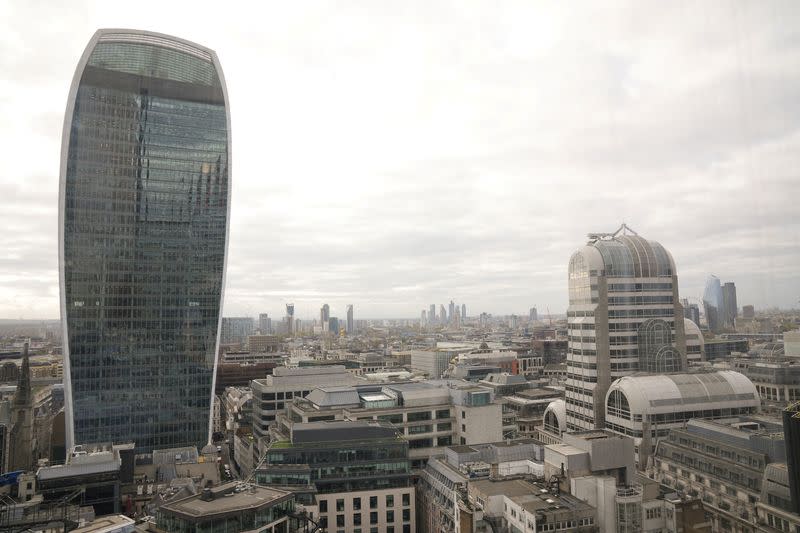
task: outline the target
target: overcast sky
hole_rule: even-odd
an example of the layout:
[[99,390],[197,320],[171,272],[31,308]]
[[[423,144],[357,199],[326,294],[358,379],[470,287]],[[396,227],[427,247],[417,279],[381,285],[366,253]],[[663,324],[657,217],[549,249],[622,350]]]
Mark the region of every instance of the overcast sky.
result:
[[606,10],[573,2],[252,2],[44,2],[0,0],[0,143],[4,160],[0,183],[0,318],[58,318],[57,229],[60,137],[67,94],[77,61],[96,28],[127,27],[169,33],[216,49],[227,79],[233,130],[233,190],[225,314],[284,314],[283,304],[294,300],[299,317],[317,316],[321,303],[328,302],[335,317],[353,302],[357,317],[416,317],[429,303],[466,302],[469,315],[525,313],[532,305],[562,313],[567,306],[566,269],[570,254],[585,242],[587,232],[612,231],[623,222],[670,250],[677,264],[681,296],[699,297],[707,274],[736,282],[740,305],[792,307],[800,300],[800,179],[800,2],[634,2]]

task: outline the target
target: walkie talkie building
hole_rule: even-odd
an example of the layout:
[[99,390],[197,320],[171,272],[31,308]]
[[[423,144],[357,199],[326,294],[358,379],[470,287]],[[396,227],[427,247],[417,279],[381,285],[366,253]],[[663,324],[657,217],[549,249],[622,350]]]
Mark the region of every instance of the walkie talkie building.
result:
[[63,133],[60,178],[60,224],[59,231],[61,310],[64,333],[64,369],[67,445],[97,442],[135,442],[137,451],[202,444],[210,440],[210,419],[225,271],[230,205],[230,122],[224,78],[215,52],[175,37],[134,30],[104,29],[94,35],[80,60],[70,90]]

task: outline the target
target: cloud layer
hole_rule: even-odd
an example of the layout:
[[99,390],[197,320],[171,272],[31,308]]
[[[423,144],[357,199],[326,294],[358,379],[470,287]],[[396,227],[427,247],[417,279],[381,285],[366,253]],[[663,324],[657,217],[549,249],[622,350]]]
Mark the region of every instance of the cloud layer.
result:
[[795,306],[800,295],[800,218],[795,214],[800,185],[800,6],[795,2],[620,3],[615,9],[576,4],[554,5],[427,2],[275,3],[220,7],[220,3],[147,3],[134,10],[106,3],[41,3],[17,1],[0,5],[0,137],[7,161],[0,179],[0,247],[0,317],[58,317],[57,238],[58,163],[63,112],[75,64],[97,27],[136,27],[177,35],[217,49],[226,75],[232,109],[234,189],[225,314],[283,314],[283,303],[294,300],[300,316],[314,317],[324,301],[341,317],[347,303],[355,304],[357,317],[414,317],[431,302],[466,302],[469,313],[524,313],[532,305],[558,312],[566,308],[566,264],[588,232],[613,230],[624,220],[646,238],[660,241],[676,258],[683,296],[699,296],[708,272],[737,283],[740,304]]

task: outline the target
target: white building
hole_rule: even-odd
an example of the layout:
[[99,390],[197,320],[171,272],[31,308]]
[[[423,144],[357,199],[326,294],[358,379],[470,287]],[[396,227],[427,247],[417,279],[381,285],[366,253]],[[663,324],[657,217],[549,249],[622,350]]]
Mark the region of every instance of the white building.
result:
[[674,262],[668,251],[659,243],[642,238],[624,224],[613,234],[590,234],[588,243],[571,255],[568,270],[569,304],[567,314],[568,326],[567,377],[566,384],[567,430],[605,428],[603,401],[610,386],[615,379],[638,372],[662,373],[679,371],[687,367],[683,309],[678,298],[678,280]]
[[655,449],[656,438],[667,436],[670,429],[681,427],[692,418],[715,419],[728,418],[757,413],[760,409],[760,398],[754,384],[745,376],[733,370],[707,373],[627,376],[617,380],[612,384],[606,396],[605,409],[606,428],[611,431],[634,438],[636,457],[642,466]]

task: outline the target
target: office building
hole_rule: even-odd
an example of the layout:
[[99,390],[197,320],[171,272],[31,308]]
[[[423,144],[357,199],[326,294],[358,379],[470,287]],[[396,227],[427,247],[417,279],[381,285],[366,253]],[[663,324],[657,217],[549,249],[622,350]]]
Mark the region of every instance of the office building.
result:
[[791,358],[796,358],[800,357],[800,330],[791,330],[783,333],[784,349],[784,356]]
[[287,335],[291,336],[295,333],[294,314],[294,303],[287,303],[285,307],[286,307],[286,316],[284,320],[286,333]]
[[324,304],[320,310],[320,323],[322,327],[323,332],[329,331],[330,309],[328,304]]
[[59,502],[77,490],[82,490],[81,504],[92,506],[98,515],[121,512],[121,484],[133,483],[134,471],[134,456],[133,443],[119,445],[103,444],[77,445],[70,450],[64,464],[41,467],[36,473],[36,488],[46,502]]
[[277,415],[275,432],[288,437],[297,423],[340,420],[371,420],[390,423],[408,440],[412,467],[421,469],[431,456],[441,452],[441,447],[457,444],[473,444],[498,441],[503,438],[503,414],[502,405],[495,403],[491,389],[466,382],[452,381],[419,382],[320,387],[301,399],[296,398],[287,407],[286,411]]
[[185,444],[203,444],[210,440],[211,403],[226,259],[230,196],[230,124],[225,83],[216,53],[202,46],[162,34],[131,30],[101,29],[92,37],[78,65],[69,94],[62,139],[59,242],[61,300],[64,334],[64,375],[68,445],[106,441],[135,443],[139,451]]
[[467,317],[466,310],[466,306],[467,305],[463,304],[461,306],[461,320],[464,321]]
[[787,453],[786,461],[788,469],[788,482],[790,486],[790,499],[792,511],[800,515],[800,402],[794,402],[782,412],[783,430]]
[[711,522],[713,531],[758,531],[756,504],[761,495],[765,469],[771,463],[783,463],[787,458],[788,450],[785,445],[779,420],[769,422],[762,418],[744,417],[715,421],[698,419],[687,422],[685,428],[672,428],[667,437],[659,440],[652,467],[648,471],[648,476],[687,495],[700,498]]
[[351,335],[355,333],[354,310],[353,304],[348,304],[346,312],[346,334]]
[[678,298],[678,281],[674,263],[668,251],[657,242],[645,240],[623,225],[613,234],[590,234],[588,243],[572,255],[569,264],[568,350],[567,357],[566,408],[568,430],[605,428],[604,403],[607,391],[614,380],[638,371],[663,373],[678,371],[686,367],[686,353],[683,310]]
[[695,323],[699,327],[700,325],[700,314],[699,305],[691,303],[686,298],[682,299],[682,303],[684,310],[684,317],[690,320]]
[[391,425],[385,423],[358,421],[295,423],[289,439],[278,442],[268,451],[265,465],[255,471],[255,481],[260,484],[274,485],[293,491],[298,501],[304,504],[322,528],[328,531],[374,531],[378,533],[415,533],[415,497],[408,454],[408,444]]
[[359,380],[340,365],[293,368],[281,367],[273,369],[273,374],[251,382],[251,387],[254,399],[253,419],[253,432],[256,438],[260,439],[268,435],[269,426],[275,423],[276,413],[284,411],[287,402],[291,402],[294,397],[304,397],[314,389],[321,386],[353,385]]
[[709,330],[713,332],[719,332],[723,325],[723,295],[720,281],[715,275],[710,275],[707,280],[703,296],[703,302],[706,321]]
[[275,354],[279,353],[281,346],[280,340],[277,336],[261,334],[263,335],[250,335],[247,339],[247,346],[251,354]]
[[435,324],[437,320],[436,313],[436,305],[434,304],[430,304],[428,313],[428,317],[429,321],[431,324]]
[[270,335],[273,333],[272,328],[272,323],[271,319],[267,313],[263,313],[259,315],[259,333],[262,335]]
[[737,360],[734,365],[741,366],[740,371],[746,375],[753,383],[761,399],[762,407],[769,411],[773,411],[783,409],[799,400],[800,400],[800,366],[795,365],[793,361],[781,360]]
[[444,325],[448,323],[448,318],[447,311],[443,303],[440,307],[439,315],[440,315],[439,319],[439,323]]
[[418,372],[427,376],[432,379],[438,379],[442,377],[447,369],[451,360],[458,355],[458,350],[444,349],[435,348],[430,350],[412,350],[411,355],[411,367],[413,371]]
[[449,304],[449,312],[447,316],[447,321],[448,323],[452,323],[454,321],[455,317],[455,305],[452,299]]
[[336,317],[330,317],[328,321],[327,329],[332,335],[336,336],[340,334],[340,330],[339,319]]
[[290,492],[278,489],[252,485],[240,485],[234,481],[219,486],[204,489],[201,493],[182,498],[172,499],[158,508],[156,516],[157,530],[166,533],[213,532],[243,533],[248,532],[271,533],[291,533],[298,531],[296,519],[291,517],[295,509],[294,495]]
[[536,307],[532,307],[529,311],[529,320],[530,322],[534,322],[538,321],[538,312]]
[[743,305],[742,310],[742,317],[746,319],[754,319],[755,317],[755,313],[754,306],[752,305]]
[[757,414],[760,410],[760,398],[753,383],[742,374],[732,371],[721,371],[708,373],[626,376],[613,382],[606,396],[605,429],[634,438],[637,461],[642,468],[654,449],[657,439],[668,435],[670,429],[681,427],[692,418],[720,419]]
[[221,328],[221,338],[220,343],[226,345],[238,345],[242,347],[246,344],[247,338],[254,334],[255,322],[252,317],[223,317]]
[[420,321],[420,325],[425,327],[428,323],[426,310],[423,309],[421,312]]
[[736,288],[734,282],[726,282],[722,287],[722,311],[723,325],[729,329],[733,329],[735,325],[735,321],[738,316],[738,308],[737,303]]

